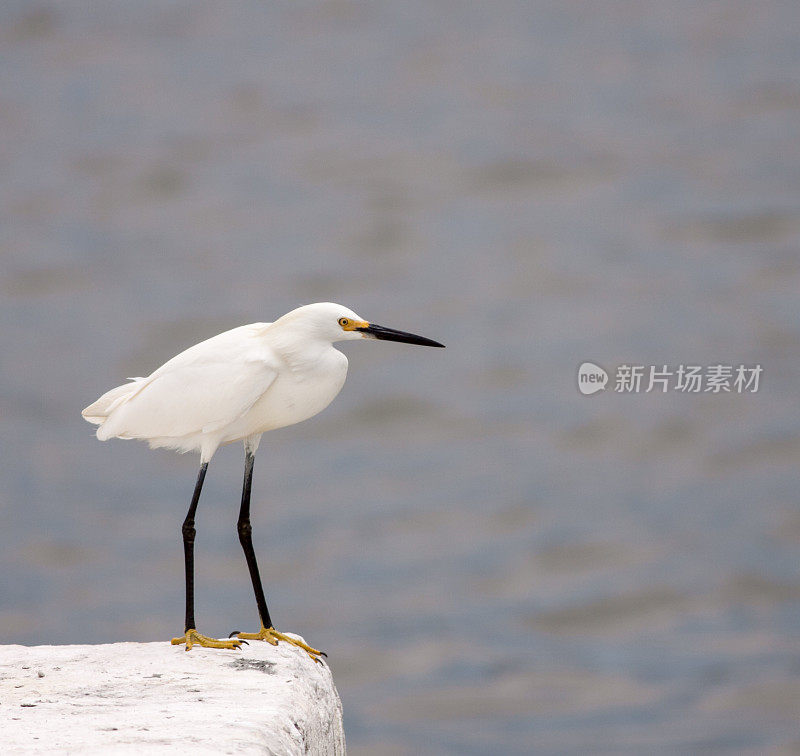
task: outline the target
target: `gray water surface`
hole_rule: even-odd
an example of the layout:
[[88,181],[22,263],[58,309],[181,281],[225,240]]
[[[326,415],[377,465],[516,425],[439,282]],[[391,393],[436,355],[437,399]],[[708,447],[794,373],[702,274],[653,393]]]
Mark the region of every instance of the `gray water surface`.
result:
[[[800,6],[794,2],[403,2],[12,2],[0,6],[0,454],[0,637],[4,643],[65,643],[168,639],[182,629],[183,567],[180,531],[199,461],[123,441],[97,442],[79,410],[128,376],[144,375],[190,344],[242,323],[272,319],[302,303],[326,299],[349,305],[365,318],[443,341],[446,351],[375,342],[344,345],[352,366],[344,391],[322,416],[265,437],[257,460],[253,507],[256,546],[275,624],[326,650],[343,700],[351,754],[800,753],[800,513],[798,509],[800,308]],[[214,636],[257,627],[256,611],[235,530],[243,454],[233,445],[213,458],[197,516],[198,629]],[[578,394],[575,371],[585,359],[603,365],[762,364],[762,384],[757,394]]]

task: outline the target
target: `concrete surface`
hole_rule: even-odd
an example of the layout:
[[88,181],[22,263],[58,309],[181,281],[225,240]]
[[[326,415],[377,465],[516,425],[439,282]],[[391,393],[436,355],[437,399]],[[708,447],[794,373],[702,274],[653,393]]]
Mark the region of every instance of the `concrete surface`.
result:
[[281,642],[277,647],[253,640],[239,652],[195,647],[189,652],[168,642],[57,646],[0,646],[0,753],[184,753],[344,754],[345,750],[341,703],[328,666],[314,663],[300,649]]

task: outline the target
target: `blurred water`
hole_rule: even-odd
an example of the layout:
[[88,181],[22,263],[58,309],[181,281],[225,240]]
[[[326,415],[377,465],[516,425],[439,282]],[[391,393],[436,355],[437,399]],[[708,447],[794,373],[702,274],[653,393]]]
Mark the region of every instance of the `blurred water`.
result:
[[[326,649],[344,702],[349,749],[353,754],[800,752],[800,618],[797,365],[800,354],[800,6],[793,2],[453,2],[97,3],[9,1],[0,6],[0,182],[2,490],[0,633],[4,642],[56,643],[167,639],[180,630],[183,597],[180,531],[198,460],[119,441],[99,444],[79,409],[127,376],[146,374],[175,352],[226,327],[275,317],[305,301],[336,300],[381,323],[422,333],[449,345],[444,352],[384,344],[346,345],[352,371],[342,395],[321,417],[265,438],[256,466],[254,520],[256,542],[275,623]],[[212,461],[198,517],[198,622],[211,635],[256,625],[256,613],[235,532],[242,453],[231,446]],[[751,395],[579,395],[574,371],[586,359],[604,364],[763,364],[763,388]]]

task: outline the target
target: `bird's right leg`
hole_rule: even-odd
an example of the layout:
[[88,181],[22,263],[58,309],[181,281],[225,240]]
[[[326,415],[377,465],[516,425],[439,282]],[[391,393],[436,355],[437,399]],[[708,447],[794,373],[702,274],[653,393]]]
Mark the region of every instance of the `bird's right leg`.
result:
[[185,562],[185,594],[186,598],[185,613],[185,633],[183,637],[178,637],[171,640],[172,645],[185,644],[186,650],[190,650],[195,644],[205,647],[233,649],[240,648],[241,642],[237,640],[219,640],[199,634],[196,629],[194,615],[194,542],[196,533],[194,519],[208,464],[203,462],[200,469],[189,510],[182,526]]
[[275,646],[280,640],[303,649],[316,663],[321,663],[318,656],[327,654],[309,646],[301,640],[275,630],[267,607],[252,540],[252,528],[250,520],[250,504],[254,458],[254,449],[246,444],[245,448],[246,452],[245,469],[241,505],[237,529],[250,574],[261,623],[261,630],[256,633],[234,632],[239,639],[263,640]]

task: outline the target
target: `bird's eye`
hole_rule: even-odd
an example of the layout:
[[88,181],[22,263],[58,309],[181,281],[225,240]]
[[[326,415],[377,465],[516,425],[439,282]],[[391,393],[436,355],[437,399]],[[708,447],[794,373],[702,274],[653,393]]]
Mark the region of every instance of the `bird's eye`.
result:
[[343,317],[338,320],[338,322],[340,326],[345,327],[350,324],[348,319]]

